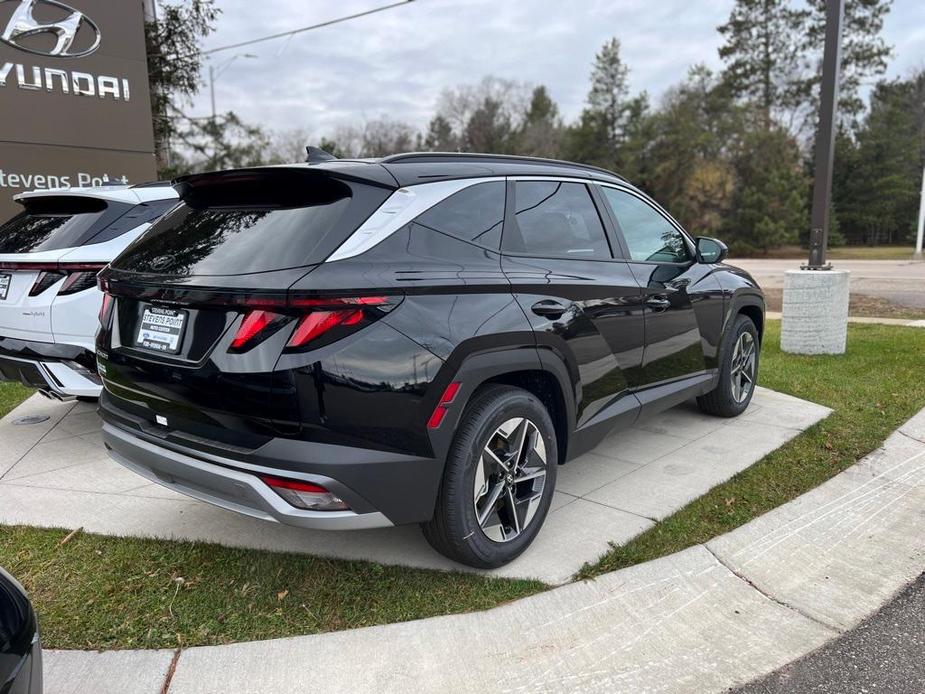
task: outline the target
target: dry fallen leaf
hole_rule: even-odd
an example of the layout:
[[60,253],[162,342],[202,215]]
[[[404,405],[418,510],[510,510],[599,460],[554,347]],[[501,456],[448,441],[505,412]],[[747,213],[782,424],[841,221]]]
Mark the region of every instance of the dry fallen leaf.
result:
[[278,600],[281,601],[287,597],[289,593],[289,591],[288,590],[284,590],[280,592],[277,595]]
[[72,538],[83,530],[83,527],[78,527],[80,528],[75,529],[69,533],[66,537],[61,540],[60,545],[67,544]]

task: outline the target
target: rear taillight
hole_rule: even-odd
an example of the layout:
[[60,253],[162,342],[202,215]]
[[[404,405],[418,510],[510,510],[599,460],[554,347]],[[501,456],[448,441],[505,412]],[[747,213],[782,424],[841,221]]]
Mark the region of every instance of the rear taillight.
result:
[[59,290],[58,295],[67,295],[74,294],[95,287],[98,273],[106,266],[103,264],[60,264],[61,270],[68,273],[65,281]]
[[251,348],[267,337],[273,332],[289,320],[287,316],[269,311],[258,309],[250,312],[245,316],[232,341],[230,349],[234,351],[243,351]]
[[63,279],[65,280],[56,294],[61,295],[73,294],[94,287],[96,283],[96,275],[105,267],[105,263],[26,263],[0,263],[0,269],[6,269],[38,272],[38,275],[29,292],[29,296],[34,297],[42,294]]
[[61,280],[67,277],[66,273],[48,270],[42,270],[38,275],[29,292],[30,297],[39,296]]
[[398,300],[383,296],[367,296],[365,297],[330,298],[293,298],[290,303],[295,307],[312,310],[301,318],[295,330],[287,343],[286,348],[292,350],[302,349],[335,329],[340,329],[363,325],[383,315],[397,306]]
[[[246,314],[232,340],[229,350],[233,352],[241,352],[249,350],[289,323],[298,321],[285,347],[286,351],[304,349],[323,336],[338,338],[344,336],[346,329],[359,328],[377,319],[398,305],[400,298],[371,296],[365,297],[331,298],[290,298],[285,304],[267,303],[265,298],[254,302],[269,308],[254,308]],[[339,333],[331,332],[339,328]]]
[[299,324],[287,344],[287,348],[299,348],[304,346],[338,326],[348,326],[355,325],[363,320],[364,316],[362,309],[347,309],[335,311],[317,311],[309,314],[300,319]]
[[102,327],[108,326],[114,303],[114,297],[109,294],[104,294],[99,314],[99,321]]
[[338,511],[349,510],[349,505],[327,489],[317,484],[294,480],[290,480],[267,476],[260,476],[261,480],[289,504],[299,509],[318,511]]

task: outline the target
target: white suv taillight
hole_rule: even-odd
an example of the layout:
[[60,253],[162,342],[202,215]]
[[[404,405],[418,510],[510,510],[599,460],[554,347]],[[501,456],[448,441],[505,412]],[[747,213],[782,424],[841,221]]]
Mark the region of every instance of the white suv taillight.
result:
[[289,480],[260,475],[261,480],[289,504],[299,509],[318,511],[336,511],[349,510],[349,505],[341,499],[323,487],[317,484],[293,480]]

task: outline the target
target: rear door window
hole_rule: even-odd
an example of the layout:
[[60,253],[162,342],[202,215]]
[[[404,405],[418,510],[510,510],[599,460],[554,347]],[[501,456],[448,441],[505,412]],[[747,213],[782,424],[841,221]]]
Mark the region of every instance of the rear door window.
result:
[[504,230],[504,250],[509,253],[558,258],[591,259],[611,259],[612,255],[602,222],[587,187],[580,183],[549,181],[517,181],[515,189],[515,224],[511,230]]
[[72,196],[45,196],[25,200],[25,211],[0,226],[0,253],[6,254],[51,251],[77,247],[97,242],[96,237],[134,206],[130,204],[106,201],[95,198]]
[[418,224],[463,240],[495,250],[500,248],[504,214],[506,187],[503,181],[493,181],[470,186],[452,195],[428,210],[415,220]]

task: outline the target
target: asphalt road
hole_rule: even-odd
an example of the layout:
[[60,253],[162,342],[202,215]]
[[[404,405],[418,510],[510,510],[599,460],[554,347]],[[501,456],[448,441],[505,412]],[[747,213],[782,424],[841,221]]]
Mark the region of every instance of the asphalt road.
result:
[[857,627],[827,645],[763,678],[735,691],[741,694],[838,694],[848,693],[921,694],[925,691],[925,573],[877,613]]
[[[873,296],[912,308],[925,308],[925,262],[917,262],[909,260],[839,260],[833,262],[835,268],[851,271],[850,290],[855,293]],[[750,259],[730,259],[728,263],[742,268],[751,273],[762,287],[771,288],[783,288],[785,270],[799,269],[802,260]]]

